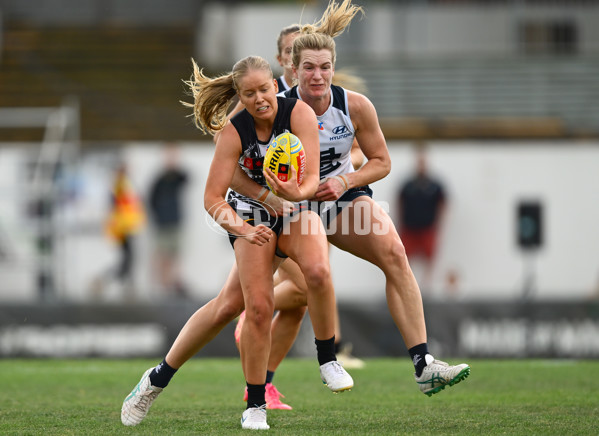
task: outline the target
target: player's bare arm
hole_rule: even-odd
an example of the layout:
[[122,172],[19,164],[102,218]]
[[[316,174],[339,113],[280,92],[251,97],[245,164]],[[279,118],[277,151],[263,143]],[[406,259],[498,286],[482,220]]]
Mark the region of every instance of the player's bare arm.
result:
[[241,150],[241,141],[232,124],[227,124],[217,142],[214,155],[207,179],[204,197],[204,207],[217,223],[230,233],[241,236],[248,236],[249,241],[258,245],[262,245],[270,240],[273,231],[264,226],[252,226],[239,217],[224,199],[233,178]]
[[375,107],[369,99],[363,95],[354,92],[348,91],[348,97],[349,109],[356,133],[356,138],[362,151],[367,159],[367,162],[358,170],[345,176],[348,182],[349,188],[366,185],[377,181],[387,176],[391,169],[391,161],[384,135],[380,127]]

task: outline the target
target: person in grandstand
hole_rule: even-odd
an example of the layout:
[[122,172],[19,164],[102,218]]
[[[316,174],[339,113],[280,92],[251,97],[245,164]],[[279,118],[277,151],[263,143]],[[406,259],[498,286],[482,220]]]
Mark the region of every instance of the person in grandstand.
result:
[[433,271],[436,258],[439,235],[445,216],[447,201],[446,190],[443,183],[429,172],[426,146],[420,142],[415,151],[416,162],[414,174],[402,183],[397,192],[397,227],[405,247],[406,253],[412,264],[416,261],[423,261],[424,270],[419,282],[426,298],[427,291],[430,297]]
[[[265,391],[266,367],[270,349],[270,328],[274,306],[272,270],[286,255],[298,263],[310,287],[308,310],[313,318],[317,354],[322,379],[334,392],[349,389],[353,386],[352,377],[337,363],[334,352],[334,321],[329,315],[335,308],[334,291],[330,274],[326,236],[319,216],[307,208],[296,211],[297,219],[284,219],[267,213],[261,204],[233,190],[225,197],[237,168],[242,168],[248,180],[265,189],[269,184],[276,194],[290,201],[297,202],[313,197],[318,187],[318,137],[314,112],[302,101],[277,96],[277,87],[269,64],[260,57],[250,56],[236,63],[231,73],[213,79],[205,76],[194,61],[194,76],[188,83],[194,96],[193,110],[196,126],[205,132],[220,132],[205,188],[204,202],[206,210],[228,233],[235,255],[243,303],[247,312],[241,343],[242,365],[249,395],[246,410],[242,413],[241,424],[244,429],[267,429]],[[290,181],[282,182],[269,170],[262,170],[265,150],[275,137],[286,132],[294,133],[300,139],[306,154],[306,167],[302,183],[298,185],[294,169]],[[124,425],[136,425],[144,418],[151,403],[162,389],[160,379],[164,373],[173,373],[175,369],[165,360],[158,367],[148,369],[132,392],[123,402],[121,418]],[[246,108],[226,122],[226,110],[235,94]]]
[[142,230],[146,221],[146,213],[143,205],[130,179],[128,167],[125,162],[120,162],[117,166],[111,188],[110,203],[110,211],[104,225],[106,235],[118,246],[120,253],[120,259],[117,266],[101,273],[91,282],[91,294],[94,301],[102,298],[109,284],[115,281],[119,283],[125,300],[132,301],[136,299],[136,287],[134,281],[134,269],[136,261],[135,241],[138,233]]

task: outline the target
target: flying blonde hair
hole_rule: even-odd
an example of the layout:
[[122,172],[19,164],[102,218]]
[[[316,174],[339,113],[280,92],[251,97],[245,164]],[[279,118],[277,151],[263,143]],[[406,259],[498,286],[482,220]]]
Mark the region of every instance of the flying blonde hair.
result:
[[357,76],[353,74],[351,70],[345,70],[341,69],[339,70],[335,70],[334,75],[332,79],[332,84],[346,89],[352,91],[357,92],[362,94],[366,94],[368,90],[365,82],[362,78]]
[[299,66],[301,53],[304,49],[317,50],[327,49],[331,52],[333,65],[335,64],[336,58],[336,46],[334,38],[342,33],[349,25],[358,12],[365,13],[361,6],[352,5],[350,0],[343,0],[340,4],[335,0],[331,0],[328,6],[320,20],[313,24],[302,25],[300,29],[300,34],[295,40],[293,45],[292,62],[295,67]]
[[[367,93],[367,88],[365,82],[362,78],[354,75],[352,71],[348,70],[336,70],[332,80],[332,84],[360,93]],[[290,34],[300,34],[300,30],[301,26],[298,24],[291,24],[291,25],[284,27],[280,32],[277,39],[277,56],[281,56],[283,48],[283,39]],[[297,84],[297,79],[293,78],[292,86]]]
[[271,79],[273,75],[269,62],[258,56],[249,56],[235,63],[230,73],[213,78],[207,77],[192,58],[193,72],[191,79],[183,82],[189,87],[189,93],[194,99],[194,103],[181,102],[184,106],[193,108],[193,112],[188,116],[193,117],[195,126],[204,133],[213,135],[224,128],[227,121],[227,112],[233,98],[239,90],[239,80],[250,71],[257,70],[269,71]]

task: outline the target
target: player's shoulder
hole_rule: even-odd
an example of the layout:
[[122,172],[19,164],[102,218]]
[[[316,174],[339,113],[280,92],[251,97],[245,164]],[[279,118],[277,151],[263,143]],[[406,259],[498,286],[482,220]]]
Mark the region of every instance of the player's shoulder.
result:
[[235,126],[233,120],[228,120],[220,132],[217,140],[217,144],[222,141],[230,142],[235,141],[240,142],[240,133],[238,127]]
[[311,118],[315,118],[315,115],[313,109],[305,102],[301,100],[295,100],[295,104],[292,111],[292,116],[299,116],[303,118],[307,117]]
[[350,110],[355,109],[360,109],[369,108],[373,107],[373,105],[369,98],[362,94],[361,93],[349,90],[345,90],[347,97],[348,103]]
[[376,110],[373,104],[368,97],[363,94],[354,91],[346,90],[347,95],[348,107],[350,116],[353,120],[362,117],[376,115]]

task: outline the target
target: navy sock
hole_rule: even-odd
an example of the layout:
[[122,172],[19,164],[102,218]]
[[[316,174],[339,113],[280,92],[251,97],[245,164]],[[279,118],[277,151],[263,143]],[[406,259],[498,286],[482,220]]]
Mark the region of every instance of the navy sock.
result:
[[427,353],[429,355],[427,343],[423,343],[413,347],[408,350],[414,366],[416,374],[418,377],[421,375],[424,368],[427,365],[425,357]]
[[265,384],[257,385],[246,383],[248,391],[248,395],[247,408],[260,407],[266,404],[265,397]]
[[317,350],[317,357],[320,365],[333,361],[337,361],[335,354],[335,346],[334,342],[335,336],[327,340],[321,340],[315,339],[315,342]]
[[274,371],[268,371],[267,369],[266,379],[266,383],[272,383],[272,381],[274,377]]
[[153,369],[149,376],[151,384],[154,386],[163,388],[166,387],[174,375],[177,371],[177,370],[168,365],[164,359],[160,364]]

